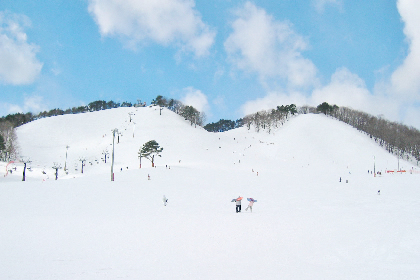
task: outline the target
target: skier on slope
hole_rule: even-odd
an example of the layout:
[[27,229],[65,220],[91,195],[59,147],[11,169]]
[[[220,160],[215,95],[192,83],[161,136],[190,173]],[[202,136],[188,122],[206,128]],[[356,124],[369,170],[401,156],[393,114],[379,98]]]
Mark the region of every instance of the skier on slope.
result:
[[163,200],[164,206],[166,206],[168,201],[168,200],[164,194],[163,196]]
[[232,202],[236,202],[236,213],[242,212],[241,211],[241,200],[244,198],[239,196],[238,197],[237,199],[233,199]]
[[249,204],[245,210],[247,211],[249,208],[252,214],[252,207],[254,203],[254,199],[250,198],[252,199],[247,199],[249,200]]

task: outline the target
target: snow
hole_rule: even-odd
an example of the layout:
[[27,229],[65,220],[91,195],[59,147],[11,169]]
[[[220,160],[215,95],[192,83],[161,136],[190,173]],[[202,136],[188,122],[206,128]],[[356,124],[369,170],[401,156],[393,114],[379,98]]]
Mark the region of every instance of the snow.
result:
[[[165,109],[160,116],[158,108],[121,108],[77,115],[68,115],[38,120],[18,128],[17,133],[22,155],[31,160],[32,171],[27,171],[27,181],[21,182],[23,164],[10,164],[17,169],[5,177],[6,163],[0,163],[0,273],[3,279],[311,279],[416,279],[420,273],[420,211],[419,174],[386,174],[384,170],[397,170],[397,159],[381,148],[365,135],[345,124],[322,115],[298,115],[270,134],[241,128],[223,133],[210,133],[199,127],[195,128],[181,117]],[[163,148],[162,157],[156,157],[156,169],[144,157],[139,170],[138,149],[149,140],[156,140]],[[115,139],[115,182],[110,181],[111,158],[105,164],[101,159],[104,148],[112,154],[112,131],[116,127],[121,133],[119,145]],[[237,214],[231,200],[239,196],[256,198],[252,213],[245,211],[247,200],[242,201],[242,212]],[[56,182],[52,166],[55,161],[63,166],[68,144],[67,175],[61,168]],[[420,169],[400,159],[400,166],[407,171]],[[381,176],[373,177],[368,171],[375,165],[376,171],[383,171]],[[80,174],[81,158],[87,159],[84,174]],[[162,195],[168,197],[168,206],[163,206]],[[129,112],[135,113],[130,123]]]

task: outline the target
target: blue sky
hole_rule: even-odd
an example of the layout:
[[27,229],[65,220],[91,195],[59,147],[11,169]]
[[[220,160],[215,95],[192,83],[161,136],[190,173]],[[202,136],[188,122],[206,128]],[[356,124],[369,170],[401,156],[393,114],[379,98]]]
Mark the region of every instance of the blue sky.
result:
[[420,2],[413,0],[352,1],[348,0],[262,0],[250,1],[228,0],[124,0],[76,0],[72,1],[50,0],[39,1],[1,0],[0,8],[0,115],[21,112],[36,112],[58,108],[66,109],[98,100],[135,103],[138,98],[148,103],[158,95],[177,99],[206,113],[208,123],[223,119],[237,119],[247,114],[288,104],[315,106],[325,101],[340,106],[347,106],[420,128],[420,18]]

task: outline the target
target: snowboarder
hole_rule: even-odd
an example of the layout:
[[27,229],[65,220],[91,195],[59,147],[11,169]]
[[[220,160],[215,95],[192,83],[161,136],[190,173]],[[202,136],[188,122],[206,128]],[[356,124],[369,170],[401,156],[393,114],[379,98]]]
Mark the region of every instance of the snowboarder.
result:
[[244,198],[239,196],[238,197],[237,199],[233,199],[232,202],[236,202],[236,213],[242,212],[241,211],[241,200]]
[[168,202],[168,200],[164,194],[163,196],[163,200],[164,206],[166,206]]
[[245,210],[247,211],[249,208],[252,214],[252,207],[254,203],[254,199],[250,198],[248,198],[249,204]]

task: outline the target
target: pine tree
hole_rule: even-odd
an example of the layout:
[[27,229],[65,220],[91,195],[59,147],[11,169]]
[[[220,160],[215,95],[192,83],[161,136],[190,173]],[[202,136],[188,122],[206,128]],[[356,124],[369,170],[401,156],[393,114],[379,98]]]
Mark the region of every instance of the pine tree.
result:
[[152,162],[152,167],[154,167],[154,159],[155,155],[160,156],[162,156],[160,154],[163,150],[163,148],[159,146],[159,145],[155,140],[151,140],[144,144],[140,150],[139,151],[139,155],[140,159],[142,157],[146,158]]

